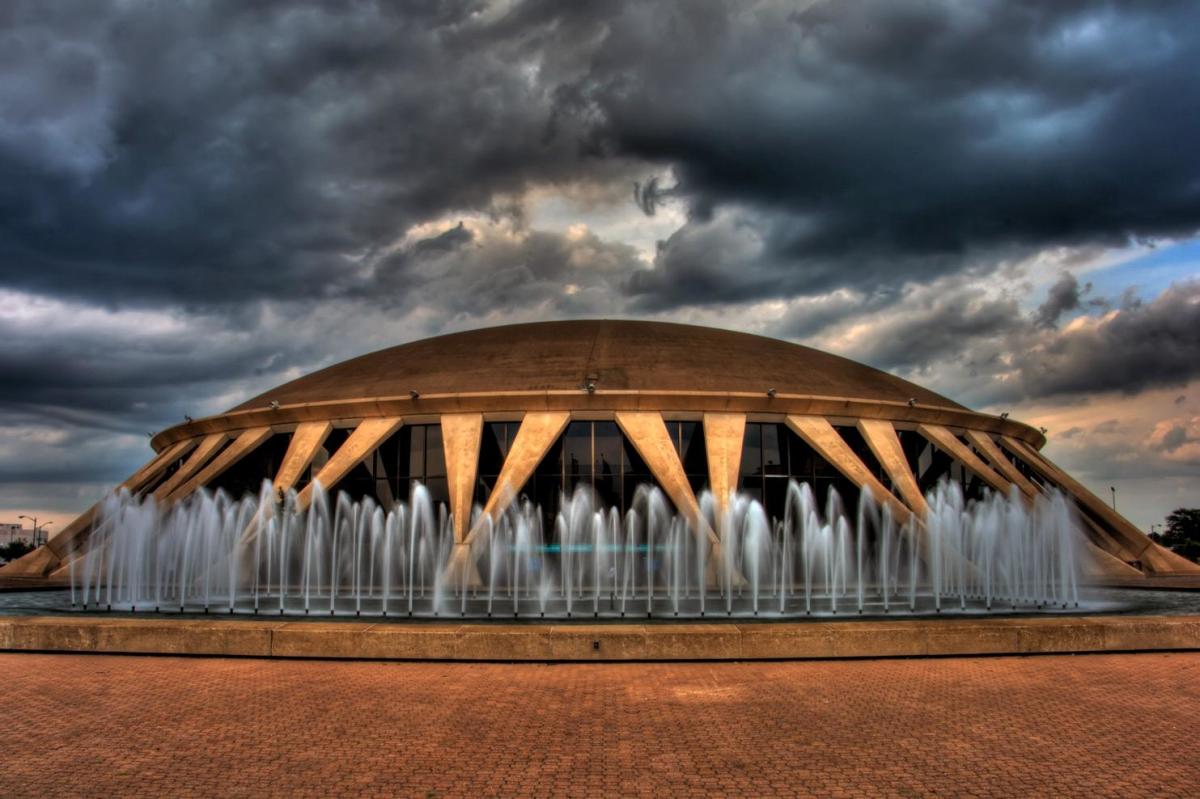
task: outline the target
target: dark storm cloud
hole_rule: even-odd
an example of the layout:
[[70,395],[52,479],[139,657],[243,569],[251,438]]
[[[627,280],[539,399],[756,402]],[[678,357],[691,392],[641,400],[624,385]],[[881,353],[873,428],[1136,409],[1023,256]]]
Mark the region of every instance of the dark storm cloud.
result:
[[1035,323],[1043,327],[1054,327],[1057,323],[1062,314],[1079,308],[1081,303],[1081,295],[1091,289],[1089,284],[1081,288],[1075,276],[1069,273],[1064,273],[1050,288],[1046,300],[1039,306],[1035,315]]
[[[563,124],[550,136],[548,90],[536,78],[539,48],[517,31],[481,49],[466,39],[479,14],[476,4],[146,4],[111,6],[30,3],[8,9],[0,42],[4,72],[0,89],[0,282],[23,289],[96,298],[113,303],[166,300],[198,305],[328,296],[355,282],[359,263],[415,225],[453,209],[487,209],[533,182],[577,179],[581,155]],[[587,171],[599,177],[623,167],[594,163]]]
[[[866,332],[846,346],[847,355],[915,378],[936,373],[949,395],[972,404],[1091,396],[1103,392],[1120,392],[1131,395],[1149,389],[1183,386],[1200,376],[1200,281],[1185,281],[1171,286],[1150,303],[1132,301],[1099,317],[1087,317],[1060,329],[1046,323],[1046,304],[1027,316],[1012,299],[957,277],[907,291],[901,301],[875,319]],[[1055,303],[1053,288],[1048,303]]]
[[[240,4],[236,3],[8,4],[0,26],[0,282],[25,289],[99,298],[110,303],[173,301],[196,305],[331,296],[358,284],[375,257],[413,225],[461,211],[520,212],[510,203],[532,184],[640,182],[635,201],[648,214],[672,200],[685,204],[691,221],[663,244],[656,267],[612,285],[644,308],[724,302],[932,277],[955,269],[966,252],[1179,235],[1196,231],[1200,214],[1200,87],[1200,13],[1192,3],[898,3],[849,1],[834,3],[604,3]],[[667,189],[646,167],[671,169],[676,183]]]
[[681,230],[663,250],[657,271],[628,284],[629,291],[651,307],[746,296],[819,291],[838,286],[931,277],[952,268],[970,251],[1070,243],[1122,243],[1129,238],[1186,235],[1200,227],[1200,152],[1189,145],[1200,133],[1200,9],[1193,3],[1112,4],[1016,2],[944,3],[850,2],[738,8],[735,14],[712,13],[712,5],[632,7],[604,23],[605,35],[588,72],[559,93],[562,104],[589,118],[596,151],[671,164],[696,226],[708,228],[707,243],[723,254],[737,247],[712,241],[744,235],[734,225],[712,226],[712,214],[736,206],[761,243],[720,266],[671,251],[688,248],[694,236]]
[[1038,397],[1066,394],[1089,394],[1104,391],[1116,391],[1132,394],[1145,389],[1183,385],[1200,375],[1200,280],[1173,285],[1150,303],[1132,305],[1088,324],[1066,329],[1046,340],[1042,346],[1020,362],[1019,385],[1028,396]]
[[[1033,318],[1010,296],[979,291],[990,271],[1046,247],[1095,247],[1190,234],[1200,222],[1200,13],[1194,3],[979,2],[679,3],[517,2],[326,3],[96,2],[0,4],[0,371],[17,390],[0,399],[0,482],[20,473],[84,480],[144,457],[143,431],[224,408],[306,369],[408,339],[484,323],[549,317],[726,311],[733,324],[744,306],[765,300],[789,303],[777,332],[800,338],[865,314],[882,315],[881,335],[855,338],[846,352],[904,372],[962,368],[985,399],[1164,386],[1196,375],[1194,288],[1185,285],[1144,306],[1128,304],[1097,324],[1071,328],[1064,320],[1092,300],[1065,277]],[[535,198],[568,195],[629,212],[611,237],[575,228],[538,229]],[[620,236],[679,216],[653,253],[642,253]],[[71,440],[23,439],[15,429],[63,425]],[[1006,355],[1035,352],[1037,367],[1014,368]],[[91,430],[98,445],[83,459],[73,456]],[[22,306],[44,300],[53,304],[29,317]]]

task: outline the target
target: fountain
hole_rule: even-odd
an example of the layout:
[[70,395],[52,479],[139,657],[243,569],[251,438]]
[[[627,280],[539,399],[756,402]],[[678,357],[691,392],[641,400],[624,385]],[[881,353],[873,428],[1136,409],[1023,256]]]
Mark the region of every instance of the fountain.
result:
[[627,511],[601,507],[586,486],[565,497],[547,530],[540,508],[523,498],[495,521],[476,512],[468,556],[478,569],[448,569],[454,545],[453,519],[416,483],[408,500],[384,509],[368,498],[355,502],[343,493],[332,497],[314,483],[310,506],[302,509],[294,492],[278,498],[267,481],[259,495],[237,499],[203,490],[166,509],[122,491],[104,500],[86,553],[71,563],[71,603],[79,609],[203,613],[399,617],[616,618],[793,617],[970,613],[1076,607],[1079,600],[1079,536],[1067,498],[1053,492],[1029,504],[1016,493],[966,501],[958,485],[942,481],[929,494],[926,518],[901,524],[865,490],[850,513],[832,488],[822,506],[808,484],[791,481],[788,487],[784,518],[771,520],[759,502],[740,494],[721,504],[708,494],[700,496],[701,519],[692,522],[677,514],[657,487],[641,485]]

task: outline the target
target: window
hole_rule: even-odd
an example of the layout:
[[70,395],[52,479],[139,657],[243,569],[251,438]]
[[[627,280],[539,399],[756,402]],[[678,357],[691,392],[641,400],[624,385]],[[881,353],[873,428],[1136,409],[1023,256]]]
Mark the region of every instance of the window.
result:
[[435,504],[441,503],[449,504],[449,496],[441,429],[439,424],[405,426],[399,431],[397,445],[397,477],[396,484],[399,496],[408,497],[413,482],[420,482],[428,489]]
[[500,473],[520,427],[520,422],[493,422],[484,424],[482,434],[474,500],[479,505],[485,504],[497,482]]
[[750,423],[746,425],[739,478],[739,491],[762,503],[769,518],[782,519],[786,512],[787,487],[790,479],[809,484],[820,507],[824,509],[830,487],[836,489],[846,508],[853,508],[858,499],[859,490],[796,434],[781,423]]
[[[558,510],[560,493],[571,494],[579,484],[589,485],[605,507],[619,507],[624,513],[629,507],[639,485],[656,483],[649,468],[614,421],[578,421],[570,423],[558,441],[551,447],[522,492],[541,507],[550,520]],[[702,425],[697,422],[668,422],[666,426],[693,489],[698,492],[708,486],[707,464]]]

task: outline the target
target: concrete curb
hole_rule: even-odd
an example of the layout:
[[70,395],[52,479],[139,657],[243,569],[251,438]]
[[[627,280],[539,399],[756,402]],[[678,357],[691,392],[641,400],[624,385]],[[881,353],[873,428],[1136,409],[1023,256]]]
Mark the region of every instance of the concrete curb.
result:
[[1200,649],[1200,616],[1088,616],[980,620],[952,619],[914,621],[733,624],[665,624],[527,625],[473,624],[411,625],[386,623],[112,618],[93,617],[0,616],[0,650],[340,659],[572,662],[866,658],[1052,653],[1077,653]]

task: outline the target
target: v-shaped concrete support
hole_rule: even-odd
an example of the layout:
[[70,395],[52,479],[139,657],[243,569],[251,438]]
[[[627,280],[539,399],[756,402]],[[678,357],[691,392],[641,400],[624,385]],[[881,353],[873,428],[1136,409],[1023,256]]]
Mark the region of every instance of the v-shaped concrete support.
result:
[[[538,465],[566,427],[571,417],[568,411],[526,413],[504,461],[501,471],[478,520],[462,540],[456,543],[444,573],[444,580],[464,582],[474,588],[482,583],[475,562],[469,557],[471,545],[487,524],[496,522],[516,498],[517,494],[533,474]],[[474,450],[478,458],[478,442]]]
[[469,529],[482,434],[483,420],[482,414],[449,414],[441,416],[441,429],[456,544],[464,542]]
[[[569,412],[563,411],[526,413],[506,456],[496,483],[485,504],[482,515],[489,516],[494,522],[502,515],[516,498],[550,448],[566,428],[570,418]],[[464,539],[469,543],[480,528],[477,524]]]
[[723,518],[728,509],[730,498],[737,489],[745,431],[746,414],[728,413],[707,413],[702,416],[710,487],[717,510],[717,519]]
[[384,441],[401,427],[403,421],[401,417],[367,418],[356,427],[354,431],[330,458],[313,479],[297,496],[297,510],[307,509],[311,502],[314,484],[318,482],[326,489],[332,488],[356,466],[373,453]]
[[955,460],[985,482],[996,491],[1007,496],[1010,489],[1010,483],[1002,475],[991,468],[949,430],[943,426],[921,424],[917,428],[918,432],[931,443],[946,452]]
[[[273,491],[276,502],[282,501],[284,495],[294,487],[302,474],[311,464],[317,453],[333,428],[331,423],[327,421],[301,423],[294,431],[273,483]],[[254,541],[259,530],[258,515],[247,526],[240,538],[240,543],[244,548]]]
[[873,419],[860,419],[857,423],[857,428],[879,462],[887,472],[890,480],[897,489],[908,507],[922,517],[926,515],[928,507],[906,457],[894,427],[890,421]]
[[1040,493],[1037,487],[1023,475],[1020,471],[1002,452],[990,435],[979,431],[968,429],[965,434],[968,442],[985,456],[992,467],[1020,489],[1023,494],[1032,499]]
[[792,415],[786,418],[787,425],[821,456],[860,489],[869,488],[876,502],[888,505],[897,522],[903,524],[912,518],[913,512],[878,480],[871,472],[825,417]]
[[[715,584],[719,575],[724,574],[724,550],[718,535],[701,515],[699,505],[684,470],[676,448],[660,412],[618,412],[615,417],[617,424],[649,468],[660,487],[674,503],[678,512],[697,530],[707,537],[710,544],[708,563],[709,572],[708,579]],[[745,580],[735,569],[732,578],[736,586]]]
[[1001,440],[1005,448],[1022,459],[1046,479],[1056,484],[1086,510],[1137,559],[1141,561],[1146,570],[1155,573],[1183,573],[1200,574],[1200,566],[1153,542],[1147,535],[1110,507],[1102,500],[1044,456],[1024,443],[1010,436],[1004,436]]
[[229,437],[227,433],[222,432],[211,434],[203,438],[193,452],[174,474],[161,485],[155,489],[152,495],[157,501],[163,501],[194,475],[201,470],[226,442]]
[[301,423],[294,431],[287,450],[283,458],[279,469],[273,481],[273,488],[277,496],[281,496],[295,487],[302,474],[307,470],[333,428],[331,423],[327,421]]
[[198,488],[208,484],[249,454],[271,437],[273,433],[270,427],[258,427],[243,431],[235,440],[207,465],[182,485],[165,498],[165,502],[177,502],[185,498]]

